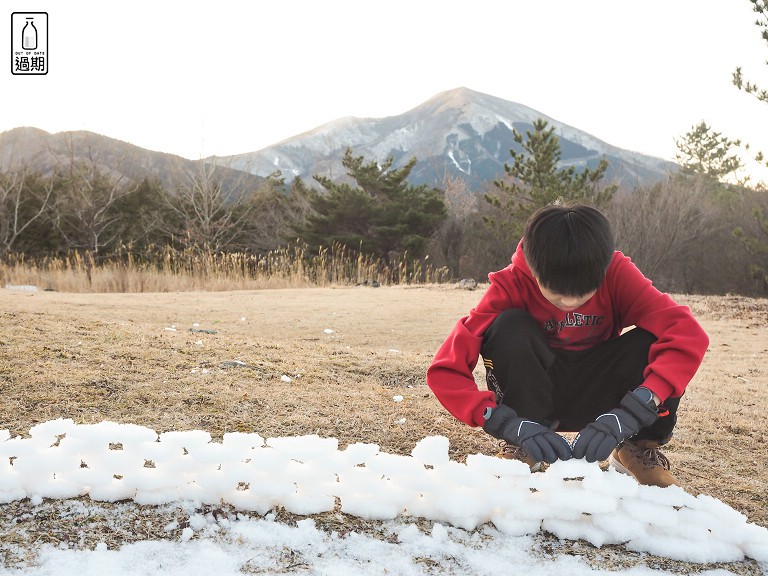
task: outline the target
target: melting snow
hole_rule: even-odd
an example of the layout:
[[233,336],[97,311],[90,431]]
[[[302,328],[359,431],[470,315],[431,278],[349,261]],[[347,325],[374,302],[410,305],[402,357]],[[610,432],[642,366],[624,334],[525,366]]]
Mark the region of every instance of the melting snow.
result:
[[639,485],[631,478],[582,461],[557,462],[544,473],[532,474],[523,463],[478,454],[469,456],[464,464],[449,459],[447,438],[438,436],[421,439],[409,457],[385,453],[375,444],[353,444],[340,451],[337,439],[315,436],[264,438],[255,433],[225,433],[222,443],[212,442],[210,434],[201,430],[159,433],[142,426],[109,422],[82,426],[61,418],[32,427],[29,438],[11,437],[8,431],[0,431],[0,504],[27,498],[70,498],[88,495],[92,500],[114,502],[128,498],[140,504],[155,505],[184,500],[214,505],[223,502],[242,510],[266,514],[278,505],[299,516],[334,511],[338,499],[342,512],[373,520],[390,520],[410,515],[468,530],[491,524],[502,534],[519,537],[546,530],[563,539],[584,540],[598,547],[609,544],[624,544],[630,549],[695,562],[738,561],[746,556],[768,562],[768,529],[747,522],[746,517],[718,500],[705,495],[693,496],[677,486],[664,489]]

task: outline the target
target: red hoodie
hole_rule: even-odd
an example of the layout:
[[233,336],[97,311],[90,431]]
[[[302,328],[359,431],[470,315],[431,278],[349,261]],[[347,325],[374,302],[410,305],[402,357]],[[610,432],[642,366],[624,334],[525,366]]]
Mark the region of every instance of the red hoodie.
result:
[[670,396],[681,396],[700,365],[709,342],[708,337],[686,306],[677,305],[668,295],[657,290],[628,257],[619,252],[615,252],[603,282],[592,298],[574,311],[562,311],[543,297],[524,257],[521,242],[512,258],[512,264],[500,271],[489,274],[490,286],[476,307],[458,322],[437,353],[427,372],[427,383],[443,406],[456,418],[472,426],[482,426],[484,408],[495,406],[495,397],[492,391],[479,389],[472,374],[479,357],[484,333],[499,313],[509,308],[526,309],[542,328],[551,347],[577,350],[591,347],[601,342],[618,337],[623,329],[633,325],[645,329],[657,337],[650,349],[643,386],[648,387],[663,401]]

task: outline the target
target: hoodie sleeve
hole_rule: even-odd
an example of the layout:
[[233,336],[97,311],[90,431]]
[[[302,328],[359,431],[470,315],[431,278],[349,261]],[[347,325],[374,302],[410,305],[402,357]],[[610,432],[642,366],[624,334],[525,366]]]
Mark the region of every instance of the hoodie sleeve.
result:
[[614,262],[615,269],[609,274],[610,288],[616,299],[615,306],[623,326],[635,325],[652,333],[657,339],[650,348],[649,361],[644,373],[644,385],[653,391],[662,401],[671,396],[680,397],[701,364],[709,343],[708,336],[693,316],[689,308],[678,304],[667,294],[660,292],[625,255],[619,255]]
[[494,392],[479,389],[474,379],[473,373],[479,357],[484,333],[499,313],[514,305],[506,291],[492,279],[490,286],[476,307],[471,310],[469,315],[459,320],[448,337],[437,352],[427,372],[427,384],[447,411],[459,420],[471,426],[482,426],[484,422],[483,413],[486,407],[496,406]]

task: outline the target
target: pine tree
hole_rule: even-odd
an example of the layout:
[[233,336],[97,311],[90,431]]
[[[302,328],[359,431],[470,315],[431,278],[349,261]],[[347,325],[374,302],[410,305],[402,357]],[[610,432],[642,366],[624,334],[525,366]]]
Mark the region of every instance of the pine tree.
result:
[[515,241],[522,233],[526,221],[536,210],[557,200],[578,201],[589,203],[597,207],[605,207],[617,189],[617,185],[599,186],[608,167],[607,161],[602,159],[594,170],[588,167],[578,170],[574,165],[559,169],[561,154],[559,141],[552,128],[544,119],[537,119],[533,124],[533,131],[520,132],[513,129],[513,138],[520,147],[520,151],[510,150],[512,164],[504,163],[506,179],[493,181],[498,194],[485,194],[486,201],[497,209],[497,215],[485,218],[486,224],[506,242]]
[[706,175],[721,181],[726,177],[735,173],[744,165],[738,154],[733,152],[734,148],[738,148],[742,143],[738,140],[732,140],[715,131],[703,121],[696,125],[679,140],[675,141],[678,151],[675,157],[685,173]]
[[159,246],[170,242],[170,235],[161,232],[173,215],[167,208],[166,192],[159,180],[145,177],[133,192],[122,197],[114,204],[111,210],[115,217],[119,231],[115,239],[121,244],[129,247],[137,253],[144,252],[152,246]]
[[751,227],[753,232],[747,233],[741,225],[734,230],[734,235],[738,238],[742,245],[750,255],[752,260],[748,266],[748,271],[754,279],[760,282],[764,291],[768,292],[768,218],[760,207],[755,207],[753,210],[754,221]]
[[314,176],[315,180],[325,189],[325,193],[316,193],[309,199],[314,211],[297,231],[302,240],[312,247],[329,246],[335,243],[370,254],[385,261],[391,261],[405,255],[415,258],[424,257],[429,238],[433,235],[448,215],[440,190],[425,185],[413,186],[407,180],[416,162],[415,156],[401,169],[392,169],[393,158],[388,158],[381,166],[375,161],[366,162],[363,156],[354,156],[351,149],[347,149],[341,163],[356,185],[345,182],[336,182],[325,176]]
[[[759,198],[760,204],[752,209],[754,220],[747,226],[752,229],[751,233],[746,232],[744,228],[738,227],[734,232],[753,259],[749,267],[752,274],[756,279],[762,282],[764,290],[768,291],[768,219],[764,189]],[[733,74],[732,82],[737,88],[755,96],[758,100],[768,103],[768,90],[745,79],[739,66]],[[753,11],[759,15],[754,24],[760,29],[761,38],[768,42],[768,0],[749,0],[753,6]],[[763,152],[758,152],[754,159],[768,167],[768,162]]]
[[[764,102],[768,102],[768,90],[750,81],[745,79],[741,67],[737,67],[733,74],[732,81],[737,88],[755,96],[755,97]],[[754,24],[760,29],[761,37],[768,42],[768,0],[749,0],[753,6],[753,11],[759,15]]]

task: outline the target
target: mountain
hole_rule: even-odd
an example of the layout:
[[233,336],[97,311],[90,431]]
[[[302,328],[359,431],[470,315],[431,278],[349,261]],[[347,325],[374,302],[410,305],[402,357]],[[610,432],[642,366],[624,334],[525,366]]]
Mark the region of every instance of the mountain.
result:
[[[264,177],[280,170],[288,183],[298,176],[312,184],[312,175],[325,175],[334,179],[347,177],[341,161],[348,146],[356,155],[381,162],[392,156],[394,168],[399,168],[415,156],[418,161],[411,173],[411,183],[440,186],[445,176],[465,180],[468,190],[480,190],[504,174],[503,164],[511,162],[510,149],[521,149],[513,138],[513,129],[523,132],[530,130],[535,119],[542,118],[554,127],[560,143],[562,164],[595,167],[604,156],[610,164],[605,181],[617,183],[626,190],[661,180],[678,167],[674,163],[612,146],[579,129],[564,124],[526,106],[464,88],[456,88],[439,94],[420,105],[400,115],[381,118],[341,118],[258,151],[207,160],[218,162],[226,188],[258,186]],[[145,177],[158,178],[167,190],[174,190],[199,172],[199,163],[171,154],[152,151],[96,133],[77,131],[52,134],[36,128],[23,127],[0,133],[0,171],[22,162],[44,175],[75,160],[95,163],[104,171],[131,181],[139,181]]]
[[[52,134],[40,129],[29,127],[21,127],[0,133],[0,172],[23,164],[44,175],[49,175],[59,168],[64,168],[75,162],[93,163],[103,172],[128,182],[138,183],[146,177],[158,179],[166,190],[173,191],[179,186],[189,183],[189,179],[199,173],[199,163],[171,154],[147,150],[132,144],[88,131],[75,131]],[[257,186],[264,180],[256,175],[237,171],[224,166],[216,170],[225,191],[233,189],[237,186]]]
[[219,158],[226,165],[265,177],[279,169],[288,182],[297,176],[307,180],[316,174],[334,178],[346,175],[341,163],[345,148],[350,147],[355,155],[382,162],[391,156],[397,169],[415,156],[418,161],[411,174],[411,183],[439,185],[445,174],[463,179],[471,190],[481,189],[488,182],[504,174],[503,164],[511,162],[510,149],[521,150],[513,138],[513,128],[523,133],[532,129],[535,119],[544,118],[554,129],[561,145],[561,164],[595,167],[603,156],[610,162],[605,182],[615,182],[627,190],[663,179],[678,167],[674,163],[612,146],[583,131],[553,119],[529,107],[461,87],[441,93],[420,105],[400,115],[382,118],[344,117],[255,152]]

